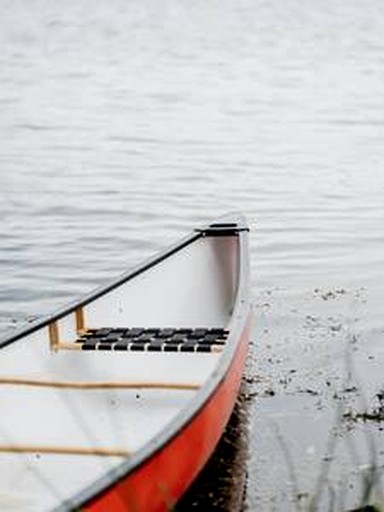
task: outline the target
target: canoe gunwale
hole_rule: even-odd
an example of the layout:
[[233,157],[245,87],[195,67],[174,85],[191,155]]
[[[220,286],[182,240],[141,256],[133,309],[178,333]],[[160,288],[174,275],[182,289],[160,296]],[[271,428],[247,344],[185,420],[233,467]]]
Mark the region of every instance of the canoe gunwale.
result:
[[188,236],[142,263],[135,266],[128,271],[122,274],[116,279],[84,296],[83,298],[61,308],[53,313],[42,318],[33,321],[28,325],[10,332],[0,339],[0,349],[17,341],[39,330],[49,326],[64,317],[71,314],[76,314],[77,310],[91,303],[99,298],[124,284],[167,258],[173,254],[181,250],[203,236],[202,232],[199,233],[195,232]]

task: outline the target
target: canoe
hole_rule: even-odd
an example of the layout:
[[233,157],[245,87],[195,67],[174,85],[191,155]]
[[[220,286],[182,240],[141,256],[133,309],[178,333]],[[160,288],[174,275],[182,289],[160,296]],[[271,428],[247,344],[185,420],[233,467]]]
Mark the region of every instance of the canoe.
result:
[[175,244],[79,301],[0,340],[0,509],[22,512],[62,511],[66,510],[152,512],[170,511],[200,472],[217,445],[230,416],[238,393],[250,335],[248,228],[242,215],[231,215],[194,230]]

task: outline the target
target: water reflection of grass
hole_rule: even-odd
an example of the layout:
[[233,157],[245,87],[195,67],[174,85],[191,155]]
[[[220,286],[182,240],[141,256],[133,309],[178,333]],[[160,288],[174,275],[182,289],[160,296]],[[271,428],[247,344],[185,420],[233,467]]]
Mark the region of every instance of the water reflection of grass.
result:
[[[338,414],[338,421],[337,428],[332,429],[329,435],[325,453],[320,464],[318,476],[312,493],[301,492],[294,460],[281,433],[276,425],[272,425],[283,455],[287,469],[287,473],[294,498],[293,502],[297,512],[340,512],[344,511],[351,512],[384,512],[380,480],[382,473],[382,469],[378,464],[376,455],[379,448],[376,444],[369,430],[366,431],[366,440],[369,447],[370,457],[369,463],[365,465],[364,470],[360,475],[360,486],[361,490],[360,497],[356,500],[354,508],[344,507],[345,492],[349,482],[345,482],[345,488],[338,488],[338,484],[333,482],[331,475],[332,464],[336,458],[336,448],[342,438],[346,444],[351,457],[356,467],[362,467],[355,446],[347,433],[339,434],[343,429],[343,415],[341,409]],[[354,417],[353,422],[361,420]]]
[[[349,290],[340,287],[330,290],[316,289],[304,294],[292,295],[289,291],[276,289],[262,295],[258,303],[259,323],[255,328],[257,344],[252,374],[260,378],[252,386],[259,393],[254,408],[260,429],[254,442],[255,450],[250,462],[262,474],[255,486],[255,499],[262,510],[294,510],[320,512],[333,510],[339,512],[358,510],[384,510],[384,503],[382,491],[383,473],[384,392],[379,390],[384,386],[380,364],[382,360],[382,332],[381,321],[373,317],[366,290],[361,288]],[[271,419],[278,424],[281,434],[271,428]]]
[[[290,440],[283,435],[277,423],[272,420],[271,427],[283,458],[293,506],[297,512],[384,512],[384,496],[381,482],[384,466],[380,465],[379,456],[383,451],[375,434],[376,427],[381,432],[384,428],[384,392],[380,391],[375,394],[372,400],[368,400],[353,364],[352,354],[349,350],[346,359],[346,378],[342,387],[343,391],[333,395],[337,398],[334,421],[329,429],[324,452],[318,465],[312,489],[304,492],[299,481],[300,470],[293,451],[289,449]],[[350,462],[349,466],[353,471],[344,472],[344,481],[340,481],[340,469],[342,465],[340,457],[343,447]],[[352,407],[351,402],[352,394],[355,401]]]
[[[359,468],[363,467],[356,447],[350,435],[355,424],[371,422],[379,423],[384,421],[384,393],[380,392],[375,395],[378,405],[372,408],[364,392],[353,363],[352,352],[348,350],[346,358],[347,380],[344,387],[346,391],[353,389],[358,399],[358,410],[347,409],[343,401],[339,402],[336,413],[335,425],[329,434],[326,448],[313,494],[309,504],[308,512],[316,512],[322,510],[334,511],[345,510],[352,512],[383,512],[383,496],[381,484],[382,469],[378,460],[378,454],[380,449],[370,428],[365,428],[364,433],[366,448],[369,458],[360,477],[360,486],[361,490],[360,497],[356,502],[356,507],[352,509],[345,509],[343,505],[344,492],[337,492],[330,475],[332,464],[337,455],[336,451],[338,443],[343,440],[347,447],[353,466]],[[328,503],[324,509],[324,500],[328,497]]]

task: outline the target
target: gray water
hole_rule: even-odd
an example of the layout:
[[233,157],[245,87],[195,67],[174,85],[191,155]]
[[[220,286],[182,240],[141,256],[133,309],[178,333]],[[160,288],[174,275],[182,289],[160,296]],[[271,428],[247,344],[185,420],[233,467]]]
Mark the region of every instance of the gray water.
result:
[[[334,422],[335,398],[342,388],[346,344],[354,339],[360,381],[367,383],[365,392],[372,399],[381,386],[383,321],[384,121],[384,5],[381,1],[289,0],[193,0],[66,0],[0,0],[0,333],[79,297],[162,247],[196,224],[233,210],[244,211],[252,228],[252,288],[256,323],[248,373],[251,386],[247,506],[250,510],[288,510],[307,506],[316,488],[328,432]],[[369,463],[334,454],[334,492],[352,505],[359,499],[357,491],[346,491],[351,478]],[[294,479],[285,454],[290,452],[296,470]],[[352,428],[356,438],[365,425]],[[357,449],[366,445],[364,434]]]

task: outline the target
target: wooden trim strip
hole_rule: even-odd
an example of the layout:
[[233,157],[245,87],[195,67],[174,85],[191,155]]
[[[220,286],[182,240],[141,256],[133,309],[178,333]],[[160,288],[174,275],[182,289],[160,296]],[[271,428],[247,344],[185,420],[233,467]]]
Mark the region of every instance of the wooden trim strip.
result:
[[70,343],[63,342],[61,342],[55,346],[55,349],[56,351],[61,350],[76,350],[81,351],[82,349],[81,344],[79,343],[68,342]]
[[179,390],[190,390],[192,391],[200,389],[200,385],[192,383],[175,383],[153,382],[108,382],[89,382],[67,381],[56,381],[32,379],[24,379],[8,377],[0,378],[0,385],[29,386],[34,387],[70,389],[88,390],[107,389],[156,389]]
[[113,457],[127,457],[132,453],[124,449],[102,448],[72,447],[32,445],[0,445],[0,453],[30,453],[45,454],[68,455],[94,456]]

